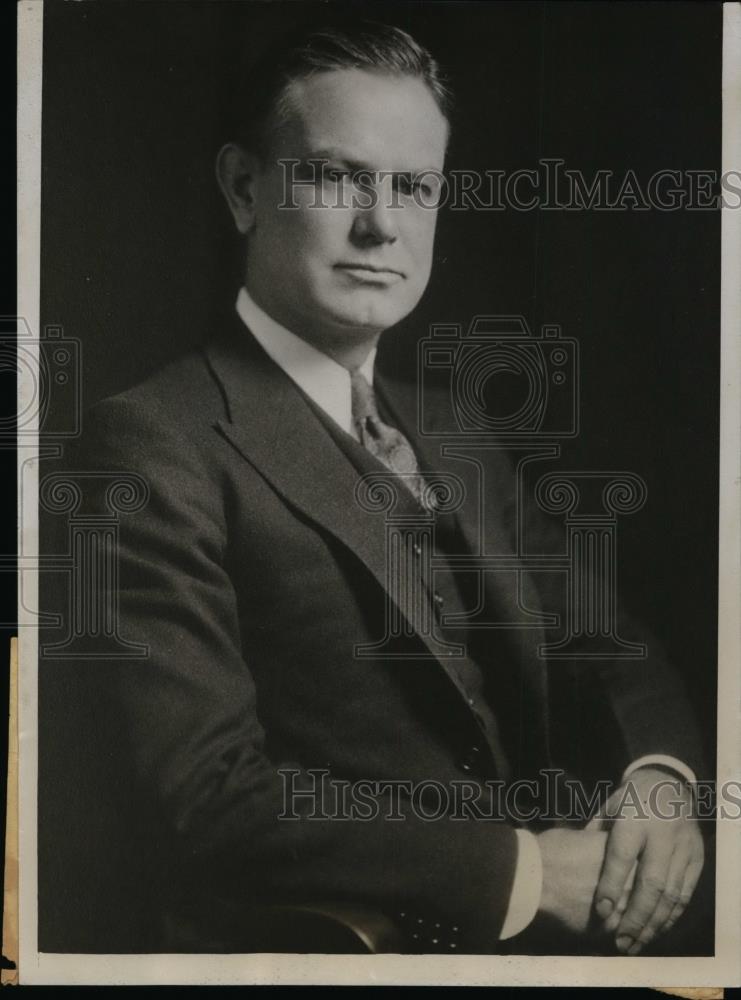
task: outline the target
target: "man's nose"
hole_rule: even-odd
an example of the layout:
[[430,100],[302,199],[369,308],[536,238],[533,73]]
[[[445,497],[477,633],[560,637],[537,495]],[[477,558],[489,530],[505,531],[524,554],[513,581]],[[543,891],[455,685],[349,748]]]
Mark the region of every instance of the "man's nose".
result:
[[359,207],[356,211],[351,231],[351,238],[359,245],[380,245],[386,243],[394,244],[398,236],[398,217],[399,208],[394,209],[390,206],[388,192],[380,185],[375,189],[371,203],[368,207]]

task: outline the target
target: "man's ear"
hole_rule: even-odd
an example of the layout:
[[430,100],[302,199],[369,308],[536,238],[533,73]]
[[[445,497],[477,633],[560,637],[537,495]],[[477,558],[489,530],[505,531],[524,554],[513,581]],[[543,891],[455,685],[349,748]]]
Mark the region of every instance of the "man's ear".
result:
[[255,184],[259,166],[258,158],[233,142],[222,147],[217,156],[216,163],[217,180],[231,212],[238,230],[242,234],[246,234],[255,226],[256,200]]

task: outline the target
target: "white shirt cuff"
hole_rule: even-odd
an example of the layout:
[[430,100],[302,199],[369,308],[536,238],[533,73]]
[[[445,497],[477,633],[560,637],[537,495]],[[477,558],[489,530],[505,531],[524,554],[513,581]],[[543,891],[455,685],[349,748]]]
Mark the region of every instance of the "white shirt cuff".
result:
[[662,766],[673,770],[687,782],[692,786],[697,782],[696,776],[692,769],[676,758],[668,755],[656,754],[641,757],[631,763],[625,770],[621,780],[621,784],[626,782],[631,773],[643,766]]
[[536,837],[532,832],[522,829],[515,829],[518,842],[518,853],[514,880],[507,911],[500,935],[500,941],[512,937],[524,930],[534,918],[540,905],[543,875],[540,846]]

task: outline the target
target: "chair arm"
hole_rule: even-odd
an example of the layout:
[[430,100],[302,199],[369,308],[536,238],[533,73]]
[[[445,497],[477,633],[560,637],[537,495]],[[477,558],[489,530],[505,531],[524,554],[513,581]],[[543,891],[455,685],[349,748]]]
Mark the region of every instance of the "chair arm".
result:
[[329,902],[321,903],[264,906],[255,908],[252,921],[249,950],[286,953],[376,953],[404,951],[404,935],[393,921],[378,910],[359,904]]

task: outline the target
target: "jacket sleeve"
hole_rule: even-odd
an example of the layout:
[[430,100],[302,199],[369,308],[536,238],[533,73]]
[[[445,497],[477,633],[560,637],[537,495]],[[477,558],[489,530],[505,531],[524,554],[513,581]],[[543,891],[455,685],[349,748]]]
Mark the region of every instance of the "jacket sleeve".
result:
[[[142,660],[113,660],[81,664],[77,681],[93,685],[99,710],[114,722],[117,743],[101,751],[123,760],[144,800],[151,801],[179,860],[172,863],[191,880],[233,900],[350,900],[375,905],[391,913],[411,908],[460,931],[459,950],[493,951],[506,911],[516,863],[517,845],[514,829],[504,823],[420,819],[400,800],[401,819],[387,818],[394,811],[393,790],[382,791],[352,819],[337,821],[309,818],[320,795],[333,802],[332,775],[307,773],[300,761],[274,760],[268,757],[248,648],[242,647],[234,586],[224,567],[227,538],[224,473],[208,448],[208,437],[199,443],[149,405],[119,397],[98,405],[89,413],[83,442],[69,462],[74,469],[136,473],[145,480],[150,495],[143,509],[121,516],[118,544],[119,584],[117,595],[120,634],[129,641],[146,644],[148,652]],[[85,505],[90,514],[101,510],[105,499],[92,476]],[[286,808],[286,785],[314,794],[296,795]]]
[[[587,760],[599,751],[599,745],[615,737],[618,744],[609,756],[613,767],[610,777],[616,781],[635,760],[651,755],[673,757],[687,765],[699,777],[704,776],[705,764],[701,738],[682,676],[670,662],[663,644],[638,609],[631,607],[627,595],[618,593],[615,603],[615,626],[620,639],[645,646],[645,656],[635,658],[593,657],[594,648],[585,639],[571,647],[571,652],[585,655],[561,659],[553,658],[548,662],[549,686],[554,703],[572,710],[567,722],[558,722],[558,712],[554,714],[554,725],[570,730],[565,734],[578,749],[582,760]],[[566,549],[566,530],[557,516],[546,514],[534,500],[527,507],[525,536],[528,553],[564,553]],[[565,634],[571,610],[568,605],[565,573],[551,571],[538,573],[536,583],[539,599],[544,611],[558,614],[560,629],[547,632],[547,643],[555,643]],[[591,569],[583,582],[582,593],[598,592],[604,581],[596,579]],[[604,719],[608,728],[600,729]]]

